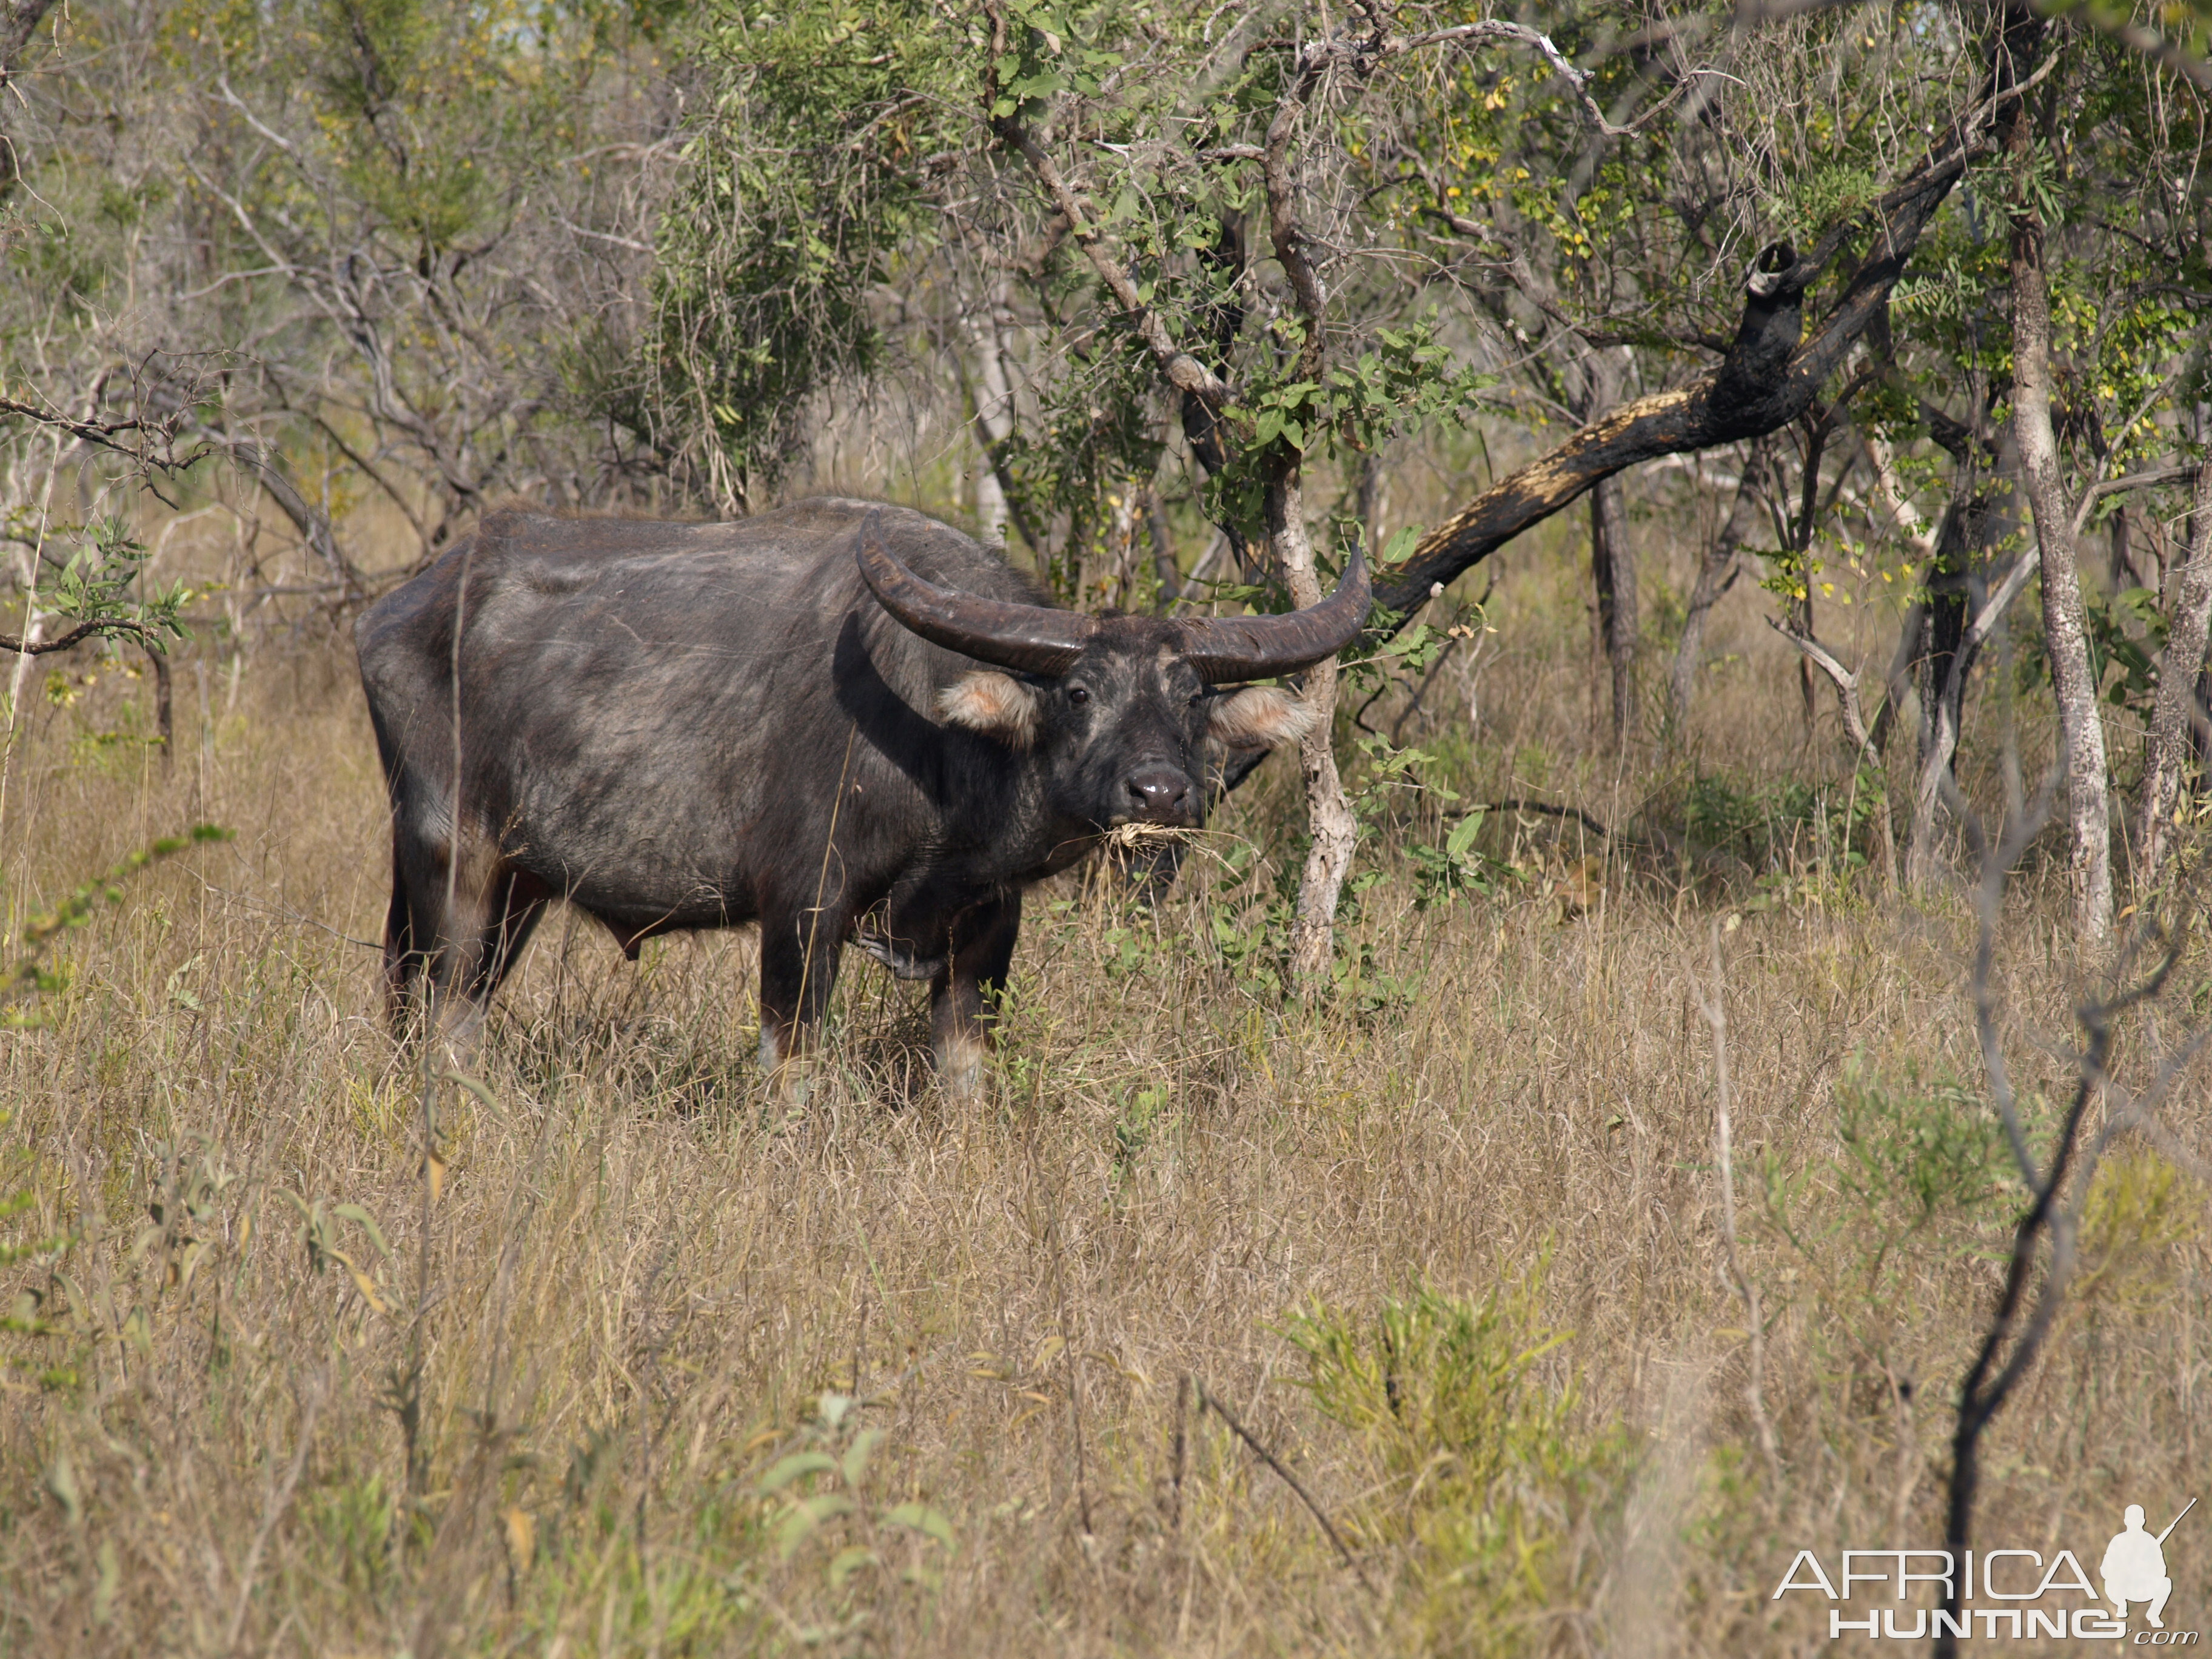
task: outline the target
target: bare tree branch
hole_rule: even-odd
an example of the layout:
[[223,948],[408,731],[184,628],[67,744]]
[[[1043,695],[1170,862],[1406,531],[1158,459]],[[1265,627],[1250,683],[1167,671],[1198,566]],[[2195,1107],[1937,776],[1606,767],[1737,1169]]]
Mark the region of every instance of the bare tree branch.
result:
[[89,637],[127,635],[148,643],[150,650],[160,634],[129,619],[110,617],[85,622],[49,641],[24,641],[0,633],[0,649],[29,657],[66,651]]
[[2169,465],[2103,481],[2090,486],[2083,494],[2072,520],[2072,532],[2078,538],[2087,525],[2095,502],[2104,495],[2182,482],[2195,482],[2203,468],[2198,464]]

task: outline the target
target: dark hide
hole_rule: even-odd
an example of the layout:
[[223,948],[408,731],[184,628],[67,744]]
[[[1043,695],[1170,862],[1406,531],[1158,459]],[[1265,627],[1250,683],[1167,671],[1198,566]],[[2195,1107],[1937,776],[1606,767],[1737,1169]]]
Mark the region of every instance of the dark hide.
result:
[[760,923],[763,1059],[773,1066],[804,1048],[833,988],[842,945],[854,939],[907,977],[930,977],[939,1063],[964,1079],[981,1056],[988,996],[1008,971],[1024,886],[1080,860],[1116,822],[1198,823],[1211,730],[1279,741],[1303,731],[1304,708],[1278,691],[1212,692],[1178,653],[1176,625],[1148,617],[1107,618],[1064,676],[1011,676],[910,634],[879,605],[855,568],[856,537],[872,509],[884,547],[919,577],[969,594],[1043,605],[1025,580],[959,532],[908,509],[823,499],[738,522],[692,525],[496,514],[430,568],[364,614],[356,640],[393,807],[394,876],[386,970],[397,1007],[428,977],[471,1027],[552,897],[565,897],[601,921],[634,958],[641,940],[669,931]]

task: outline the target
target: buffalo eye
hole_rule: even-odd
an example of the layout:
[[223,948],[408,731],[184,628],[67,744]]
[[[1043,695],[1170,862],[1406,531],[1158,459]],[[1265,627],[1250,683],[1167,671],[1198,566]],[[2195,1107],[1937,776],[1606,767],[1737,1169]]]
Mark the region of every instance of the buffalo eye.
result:
[[1090,701],[1091,694],[1087,688],[1080,685],[1068,687],[1067,695],[1070,703],[1079,707],[1085,704]]

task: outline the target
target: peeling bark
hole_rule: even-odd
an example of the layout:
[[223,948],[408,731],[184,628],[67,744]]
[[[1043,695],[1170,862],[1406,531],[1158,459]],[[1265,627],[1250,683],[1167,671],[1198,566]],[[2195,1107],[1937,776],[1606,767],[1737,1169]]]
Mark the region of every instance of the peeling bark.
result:
[[1004,550],[1008,525],[1013,526],[1034,554],[1040,551],[1031,527],[1013,511],[1005,448],[1013,428],[1012,397],[999,319],[1006,303],[1006,283],[994,283],[984,306],[967,317],[964,326],[978,366],[971,426],[982,461],[975,476],[975,510],[984,544]]

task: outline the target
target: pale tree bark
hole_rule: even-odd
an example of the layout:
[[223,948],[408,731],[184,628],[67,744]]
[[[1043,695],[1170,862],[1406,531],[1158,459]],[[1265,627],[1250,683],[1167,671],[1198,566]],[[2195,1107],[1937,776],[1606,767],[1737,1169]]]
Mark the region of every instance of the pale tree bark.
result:
[[1013,426],[1013,401],[1000,320],[1007,305],[1006,284],[1001,280],[993,283],[983,305],[969,313],[965,323],[977,364],[973,428],[981,454],[975,477],[975,510],[982,540],[989,546],[1003,550],[1009,525],[1012,523],[1036,550],[1027,524],[1016,522],[1005,475],[1005,447]]
[[2175,600],[2147,744],[2140,837],[2139,888],[2147,889],[2156,880],[2171,842],[2182,778],[2192,758],[2199,671],[2204,664],[2209,631],[2212,631],[2212,461],[2197,467],[2191,509],[2191,541]]
[[[1869,495],[1912,550],[1912,564],[1924,574],[1934,570],[1937,560],[1938,535],[1910,498],[1896,490],[1891,447],[1873,431],[1863,434],[1863,448],[1870,474]],[[1911,689],[1911,673],[1923,652],[1928,622],[1929,607],[1924,598],[1917,599],[1908,607],[1884,686],[1885,700],[1871,732],[1876,746],[1887,755],[1887,734],[1897,726],[1904,697]]]
[[1766,441],[1760,438],[1749,444],[1734,501],[1727,519],[1702,551],[1698,572],[1686,606],[1682,634],[1677,645],[1670,678],[1668,714],[1670,728],[1678,737],[1687,731],[1705,624],[1711,610],[1731,588],[1741,570],[1737,556],[1744,540],[1754,532],[1760,516],[1759,494],[1766,469]]
[[[1185,426],[1209,471],[1221,465],[1222,412],[1230,401],[1228,383],[1172,337],[1162,319],[1143,302],[1128,272],[1114,256],[1078,184],[1063,173],[1017,113],[993,118],[994,131],[1009,149],[1023,156],[1123,313],[1123,322],[1152,356],[1161,376],[1184,396]],[[1324,988],[1333,952],[1334,915],[1358,832],[1335,763],[1332,735],[1339,674],[1333,659],[1307,671],[1302,696],[1316,717],[1299,750],[1311,842],[1295,910],[1288,966],[1292,982],[1309,991]],[[1296,313],[1297,379],[1319,383],[1325,366],[1326,292],[1297,216],[1291,145],[1298,121],[1338,55],[1325,40],[1302,47],[1288,86],[1271,119],[1264,149],[1255,157],[1263,164],[1270,240],[1287,282]],[[1301,451],[1279,438],[1264,459],[1265,513],[1275,556],[1294,604],[1308,607],[1322,598],[1303,507]],[[1221,258],[1241,261],[1241,226],[1224,225]],[[1004,52],[1008,25],[1005,14],[991,7],[995,52]],[[1349,66],[1358,76],[1372,73],[1371,58]],[[1224,348],[1234,325],[1215,340]]]
[[[1306,672],[1301,696],[1320,716],[1301,743],[1299,755],[1310,839],[1291,931],[1288,969],[1293,981],[1313,989],[1325,985],[1332,957],[1334,915],[1356,844],[1357,826],[1340,777],[1334,749],[1334,717],[1338,689],[1338,665],[1332,657]],[[1294,605],[1302,609],[1319,604],[1322,597],[1311,544],[1304,522],[1299,478],[1295,470],[1267,489],[1268,532]]]
[[2045,228],[2027,194],[2027,174],[2034,155],[2033,124],[2024,117],[2013,121],[2009,145],[2020,198],[2014,210],[2011,259],[2014,371],[2013,397],[2014,435],[2040,554],[2045,646],[2067,763],[2067,811],[2071,844],[2069,870],[2077,933],[2085,942],[2105,939],[2112,927],[2111,807],[2106,751],[2098,708],[2098,688],[2089,659],[2071,503],[2067,498],[2051,414],[2051,319],[2045,265]]

